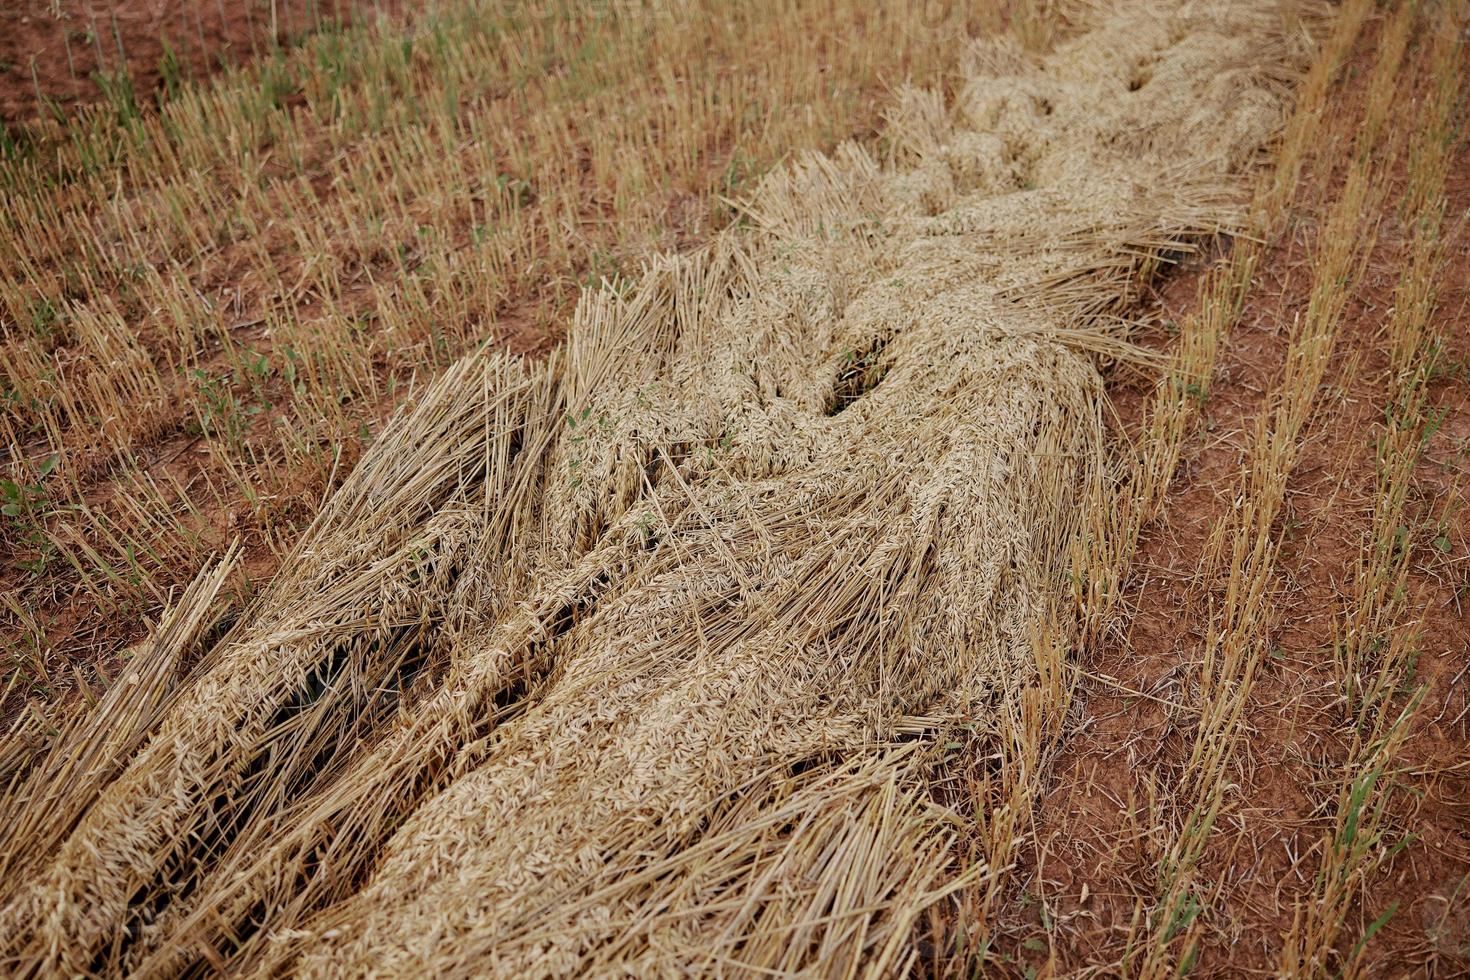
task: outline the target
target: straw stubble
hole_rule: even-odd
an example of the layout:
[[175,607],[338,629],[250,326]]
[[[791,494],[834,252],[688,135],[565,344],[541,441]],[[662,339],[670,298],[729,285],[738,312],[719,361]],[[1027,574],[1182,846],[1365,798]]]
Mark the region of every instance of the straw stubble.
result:
[[[889,118],[889,161],[850,144],[770,174],[742,207],[745,219],[697,254],[658,258],[637,281],[610,283],[584,297],[564,349],[536,364],[486,350],[458,364],[386,432],[323,513],[277,581],[214,648],[116,781],[63,808],[81,815],[65,840],[25,859],[30,876],[0,917],[4,962],[13,967],[174,973],[191,966],[318,973],[678,974],[789,971],[881,976],[912,962],[918,915],[992,869],[962,866],[961,818],[935,802],[927,774],[952,727],[986,731],[1030,664],[1036,632],[1067,594],[1067,559],[1087,493],[1108,467],[1099,361],[1134,357],[1118,318],[1162,260],[1242,221],[1240,175],[1277,130],[1303,50],[1299,3],[1118,3],[1046,56],[1004,40],[975,42],[955,104],[930,91],[900,90]],[[40,845],[5,839],[5,855]]]

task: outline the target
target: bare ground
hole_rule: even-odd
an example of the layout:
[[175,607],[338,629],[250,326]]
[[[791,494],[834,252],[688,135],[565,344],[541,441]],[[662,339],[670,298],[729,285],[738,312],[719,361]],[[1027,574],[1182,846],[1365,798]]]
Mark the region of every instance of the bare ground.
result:
[[[1187,755],[1188,679],[1202,643],[1204,604],[1193,576],[1212,528],[1227,513],[1253,420],[1281,362],[1291,320],[1304,306],[1310,279],[1312,225],[1305,221],[1267,251],[1240,325],[1230,337],[1208,408],[1207,436],[1185,459],[1160,523],[1147,534],[1134,567],[1129,635],[1080,663],[1082,713],[1036,816],[1029,889],[1013,906],[1002,937],[1021,961],[1044,964],[1035,944],[1060,925],[1067,938],[1055,944],[1054,968],[1066,973],[1116,956],[1138,900],[1149,901],[1159,858],[1153,816]],[[1402,239],[1389,213],[1365,284],[1350,308],[1310,442],[1292,478],[1280,571],[1282,619],[1251,709],[1249,758],[1240,768],[1234,819],[1217,833],[1214,972],[1266,971],[1291,915],[1291,901],[1308,890],[1339,745],[1329,646],[1346,574],[1367,527],[1374,484],[1373,421],[1381,417],[1383,358],[1376,341],[1392,297]],[[1470,969],[1470,925],[1463,911],[1470,863],[1470,770],[1463,751],[1470,735],[1464,652],[1470,645],[1470,563],[1463,559],[1470,536],[1462,485],[1470,443],[1470,320],[1470,231],[1454,223],[1439,311],[1453,322],[1444,370],[1433,391],[1444,417],[1418,469],[1420,518],[1443,521],[1448,551],[1427,543],[1415,557],[1411,589],[1423,616],[1418,678],[1430,686],[1407,752],[1399,820],[1415,842],[1381,874],[1359,911],[1361,929],[1396,899],[1400,906],[1373,944],[1372,963],[1378,975],[1457,975]],[[117,28],[99,13],[104,39],[120,36],[140,94],[161,86],[162,39],[177,25],[175,52],[194,72],[249,55],[270,36],[260,18],[268,3],[232,0],[210,19],[211,5],[141,0],[117,5]],[[37,112],[36,83],[16,52],[34,51],[40,90],[63,106],[101,94],[89,74],[116,67],[114,48],[84,42],[92,21],[82,4],[61,21],[33,0],[30,10],[0,12],[0,119],[23,119]],[[1193,300],[1204,261],[1169,279],[1156,298],[1154,326],[1140,339],[1162,349]],[[499,316],[512,349],[545,349],[544,313],[528,306]],[[1125,428],[1138,425],[1147,387],[1120,375],[1111,392]],[[157,447],[157,466],[189,466],[199,440],[179,432]],[[1462,154],[1449,191],[1451,215],[1470,212],[1470,156]],[[276,561],[263,542],[255,546],[251,578],[270,574]],[[93,610],[88,624],[103,631],[100,649],[117,645]],[[297,30],[309,28],[304,0],[291,11]],[[86,638],[61,630],[66,647],[84,652]],[[210,519],[232,533],[239,516],[219,513]],[[314,483],[302,489],[301,506],[321,492]],[[1309,176],[1329,190],[1336,175]]]
[[[1203,650],[1209,615],[1196,576],[1211,533],[1230,513],[1255,420],[1283,360],[1291,324],[1306,308],[1315,235],[1313,208],[1330,200],[1343,175],[1318,173],[1307,175],[1307,206],[1262,259],[1241,322],[1228,338],[1205,412],[1205,431],[1182,461],[1159,522],[1143,537],[1127,594],[1128,630],[1079,663],[1081,710],[1036,815],[1028,887],[1012,908],[1002,948],[1036,967],[1047,962],[1064,974],[1121,959],[1136,907],[1153,904],[1164,837],[1161,819],[1192,745],[1190,685]],[[1307,444],[1290,481],[1278,575],[1280,621],[1249,709],[1246,757],[1237,769],[1230,818],[1217,824],[1210,855],[1212,944],[1199,964],[1210,975],[1271,974],[1296,901],[1309,894],[1340,773],[1348,727],[1332,676],[1334,626],[1371,521],[1375,479],[1374,430],[1383,418],[1387,364],[1382,337],[1407,242],[1395,210],[1405,177],[1401,171],[1389,188],[1376,247],[1362,285],[1349,306]],[[1470,643],[1470,517],[1465,500],[1470,430],[1470,228],[1452,218],[1438,312],[1448,340],[1432,395],[1433,412],[1443,415],[1415,472],[1412,538],[1417,541],[1408,589],[1422,628],[1416,678],[1427,690],[1401,762],[1402,789],[1393,802],[1395,832],[1410,845],[1375,876],[1351,915],[1356,936],[1397,905],[1368,948],[1369,976],[1459,976],[1470,970],[1470,775],[1470,697],[1464,684]],[[1212,263],[1203,260],[1181,270],[1159,288],[1142,342],[1163,351],[1195,302],[1198,283]],[[1119,376],[1109,391],[1126,432],[1137,434],[1149,388]],[[1447,189],[1449,216],[1470,214],[1470,154],[1462,149]],[[1362,54],[1349,75],[1367,75]]]
[[305,34],[365,16],[392,15],[409,5],[402,0],[111,0],[105,4],[89,0],[19,0],[0,9],[0,124],[21,123],[49,111],[66,111],[79,104],[101,100],[106,94],[98,79],[126,68],[137,100],[155,98],[177,79],[199,78],[212,71],[269,52],[275,44],[287,44]]

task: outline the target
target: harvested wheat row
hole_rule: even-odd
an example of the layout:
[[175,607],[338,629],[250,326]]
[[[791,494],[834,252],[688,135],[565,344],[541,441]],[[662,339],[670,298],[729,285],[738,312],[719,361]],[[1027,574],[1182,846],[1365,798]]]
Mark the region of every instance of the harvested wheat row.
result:
[[943,733],[960,724],[984,732],[1027,669],[1037,628],[1065,602],[1067,546],[1079,529],[1084,492],[1107,469],[1098,360],[1134,357],[1117,319],[1161,258],[1241,222],[1239,177],[1277,129],[1307,42],[1300,2],[1118,3],[1045,57],[1000,40],[975,44],[954,106],[932,91],[901,90],[889,119],[890,161],[849,144],[770,175],[744,207],[746,220],[697,254],[654,260],[638,282],[609,284],[583,298],[564,350],[537,364],[483,351],[456,366],[387,431],[328,506],[288,567],[150,722],[111,784],[48,785],[55,767],[36,765],[6,806],[50,800],[65,833],[0,821],[0,864],[15,889],[0,918],[0,962],[8,969],[174,974],[190,968],[327,973],[489,972],[508,975],[746,973],[890,974],[912,961],[916,917],[988,868],[961,868],[959,817],[937,804],[927,780]]

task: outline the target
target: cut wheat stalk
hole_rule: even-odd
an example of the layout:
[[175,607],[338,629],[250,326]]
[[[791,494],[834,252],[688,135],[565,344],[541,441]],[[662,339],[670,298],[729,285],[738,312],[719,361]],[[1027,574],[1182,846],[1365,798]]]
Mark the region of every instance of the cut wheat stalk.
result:
[[[1249,3],[1121,3],[1043,54],[1008,40],[977,40],[952,107],[936,92],[891,115],[892,163],[851,142],[776,170],[735,203],[743,221],[696,251],[653,259],[636,279],[610,278],[582,295],[565,347],[540,363],[484,350],[456,363],[387,428],[309,528],[279,575],[210,651],[123,770],[95,798],[0,912],[0,964],[22,971],[484,972],[517,975],[823,972],[879,977],[916,968],[926,913],[993,903],[1063,717],[1077,625],[1066,599],[1068,566],[1107,465],[1100,358],[1135,357],[1118,319],[1169,254],[1244,224],[1241,174],[1280,126],[1314,6],[1259,0]],[[951,735],[966,730],[993,737],[1009,767],[979,843],[933,785]],[[975,949],[954,939],[929,950],[940,966]],[[303,383],[326,393],[336,381],[326,360]],[[1136,63],[1150,64],[1151,84],[1131,87]]]
[[[1406,847],[1408,839],[1391,840],[1390,802],[1399,785],[1398,760],[1425,692],[1409,686],[1410,664],[1420,642],[1419,605],[1410,597],[1408,580],[1413,544],[1407,533],[1409,493],[1432,425],[1427,388],[1444,341],[1433,313],[1444,261],[1445,181],[1454,140],[1455,112],[1464,91],[1463,46],[1446,15],[1425,58],[1429,97],[1420,103],[1408,135],[1408,154],[1415,168],[1401,204],[1412,230],[1386,331],[1390,355],[1383,410],[1386,421],[1375,439],[1377,483],[1370,524],[1353,568],[1351,591],[1334,633],[1335,664],[1350,732],[1330,824],[1318,846],[1322,857],[1311,891],[1296,904],[1277,967],[1282,976],[1311,977],[1359,974],[1368,943],[1398,908],[1388,902],[1346,952],[1341,949],[1352,904],[1362,895],[1366,879]],[[1420,12],[1406,4],[1390,30],[1390,50],[1399,49]],[[1385,102],[1370,103],[1370,111],[1387,114]]]

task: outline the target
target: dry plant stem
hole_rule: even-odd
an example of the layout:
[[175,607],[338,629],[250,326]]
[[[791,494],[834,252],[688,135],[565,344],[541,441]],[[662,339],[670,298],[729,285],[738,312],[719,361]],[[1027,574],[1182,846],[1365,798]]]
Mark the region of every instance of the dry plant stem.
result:
[[[1343,309],[1358,281],[1377,232],[1374,223],[1384,171],[1394,163],[1363,153],[1353,157],[1344,186],[1319,235],[1308,307],[1293,329],[1281,378],[1259,412],[1231,521],[1220,525],[1208,550],[1199,581],[1210,597],[1210,621],[1197,677],[1200,712],[1191,753],[1183,767],[1174,799],[1180,816],[1177,833],[1161,864],[1156,905],[1134,919],[1136,932],[1124,964],[1145,977],[1165,976],[1194,965],[1206,923],[1200,913],[1208,900],[1197,879],[1198,867],[1227,799],[1230,772],[1254,680],[1267,651],[1275,613],[1271,595],[1278,545],[1276,524],[1285,493],[1334,343]],[[1379,71],[1376,84],[1391,85],[1395,71]],[[1402,51],[1388,48],[1379,57],[1396,61]]]
[[[1297,94],[1297,102],[1275,156],[1271,180],[1255,195],[1248,235],[1237,240],[1229,258],[1202,280],[1194,313],[1181,323],[1179,344],[1151,399],[1134,457],[1102,504],[1091,509],[1092,519],[1074,551],[1072,579],[1079,593],[1082,648],[1087,650],[1119,630],[1125,611],[1118,606],[1142,531],[1155,519],[1177,468],[1182,450],[1209,395],[1217,354],[1237,320],[1261,254],[1258,240],[1280,225],[1297,186],[1304,157],[1320,127],[1330,88],[1347,53],[1357,41],[1372,4],[1356,1],[1345,5]],[[1198,809],[1177,837],[1174,855],[1161,873],[1163,892],[1150,921],[1141,905],[1134,917],[1135,932],[1153,922],[1152,947],[1145,948],[1142,970],[1163,973],[1170,969],[1170,945],[1198,911],[1190,894],[1192,864],[1202,843],[1217,812],[1208,805],[1202,814]],[[1189,944],[1183,957],[1188,962],[1197,954]],[[1125,953],[1125,964],[1136,953]]]
[[[732,217],[719,198],[747,193],[754,178],[781,157],[875,128],[877,101],[893,78],[928,83],[952,70],[968,25],[958,16],[935,18],[909,4],[701,4],[675,17],[668,8],[538,3],[512,6],[489,1],[436,9],[410,25],[386,22],[319,36],[172,99],[161,111],[125,116],[101,106],[68,123],[37,122],[0,168],[0,478],[37,489],[25,521],[0,520],[0,543],[31,569],[0,568],[0,585],[39,610],[47,644],[65,643],[69,628],[121,643],[105,621],[140,623],[170,587],[184,584],[235,532],[245,536],[252,569],[290,549],[315,507],[406,391],[488,337],[509,333],[520,348],[548,347],[560,334],[581,286],[635,274],[647,253],[704,240]],[[159,481],[160,498],[134,496],[133,473]],[[5,645],[22,643],[21,623],[0,618]]]
[[1226,261],[1202,280],[1195,313],[1180,325],[1180,340],[1167,371],[1162,372],[1148,410],[1145,430],[1136,441],[1137,458],[1119,476],[1113,504],[1094,510],[1103,523],[1093,526],[1074,564],[1074,577],[1082,597],[1085,644],[1091,644],[1117,625],[1117,603],[1142,530],[1155,519],[1177,467],[1183,445],[1208,397],[1217,353],[1234,327],[1260,258],[1260,243],[1280,226],[1299,181],[1302,166],[1321,127],[1329,91],[1372,9],[1371,0],[1351,0],[1345,3],[1298,90],[1280,145],[1274,151],[1269,181],[1254,195],[1249,218]]
[[[13,777],[5,792],[8,804],[0,830],[0,876],[13,881],[32,873],[81,817],[81,811],[94,800],[101,787],[115,777],[151,731],[180,673],[180,661],[194,649],[222,611],[218,600],[238,554],[233,548],[220,563],[195,580],[168,612],[153,638],[140,646],[125,674],[96,705],[74,715],[68,729],[52,737],[44,758],[33,762],[7,759],[0,769]],[[8,746],[18,749],[38,733],[25,730],[36,723],[29,715],[8,733]]]
[[[1412,232],[1385,333],[1390,356],[1383,412],[1386,421],[1376,433],[1377,485],[1370,528],[1353,569],[1352,590],[1338,625],[1334,647],[1350,737],[1330,824],[1317,849],[1323,855],[1312,891],[1296,906],[1279,965],[1282,976],[1307,977],[1358,973],[1368,941],[1396,910],[1397,902],[1380,902],[1372,924],[1343,952],[1348,914],[1367,877],[1398,853],[1407,842],[1390,840],[1389,803],[1399,784],[1396,763],[1424,691],[1405,689],[1409,662],[1419,645],[1418,604],[1407,590],[1412,544],[1405,536],[1409,493],[1430,429],[1428,389],[1443,343],[1441,322],[1435,318],[1436,288],[1444,266],[1445,181],[1454,145],[1455,111],[1463,92],[1462,43],[1448,21],[1437,25],[1426,71],[1432,83],[1410,129],[1409,155],[1411,175],[1401,206]],[[1393,23],[1385,49],[1400,51],[1416,12],[1407,4]],[[1388,100],[1370,101],[1369,116],[1386,116]]]
[[[0,956],[8,967],[171,974],[187,970],[601,974],[836,972],[880,977],[915,967],[924,913],[971,895],[983,910],[1023,825],[1071,683],[1061,657],[1077,636],[1065,582],[1088,499],[1096,501],[1106,461],[1098,357],[1139,359],[1119,321],[1164,256],[1245,224],[1241,175],[1279,127],[1317,7],[1258,2],[1122,3],[1046,55],[995,39],[968,48],[959,92],[901,88],[888,118],[889,164],[852,142],[775,170],[737,204],[745,220],[694,253],[654,259],[639,277],[584,293],[564,349],[538,365],[484,350],[458,363],[390,426],[310,528],[286,569],[209,653],[200,677],[167,705],[152,736],[0,913]],[[985,841],[975,842],[932,781],[952,735],[969,727],[1011,763]]]

